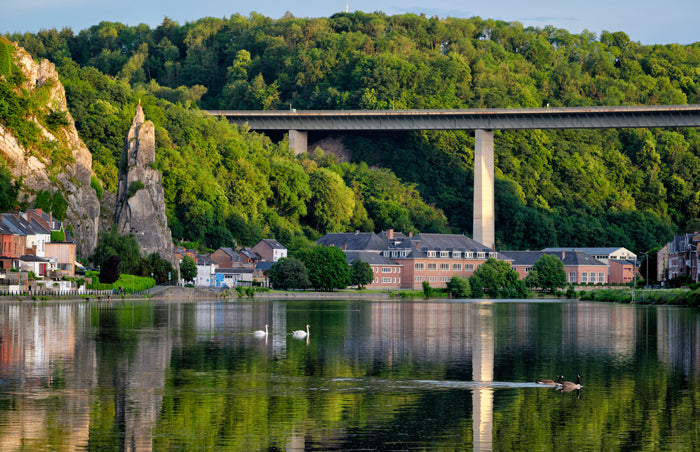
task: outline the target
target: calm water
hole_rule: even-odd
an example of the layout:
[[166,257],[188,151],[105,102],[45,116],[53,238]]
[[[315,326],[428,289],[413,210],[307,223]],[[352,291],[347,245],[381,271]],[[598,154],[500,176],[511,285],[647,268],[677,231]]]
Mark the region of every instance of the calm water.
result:
[[[695,309],[575,302],[470,302],[264,301],[218,302],[179,303],[141,302],[34,304],[0,304],[0,450],[529,450],[700,450],[700,311]],[[583,386],[579,391],[562,392],[533,383],[538,378],[555,378],[561,372],[572,382],[580,372]],[[300,341],[288,333],[311,325],[311,336]],[[270,336],[258,340],[251,332],[270,324]]]

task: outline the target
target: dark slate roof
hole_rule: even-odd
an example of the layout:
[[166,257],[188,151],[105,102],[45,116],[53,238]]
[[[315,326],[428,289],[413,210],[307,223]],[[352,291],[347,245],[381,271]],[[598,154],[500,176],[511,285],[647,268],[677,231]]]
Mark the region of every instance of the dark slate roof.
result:
[[22,255],[19,259],[20,261],[27,262],[50,262],[50,261],[44,258],[33,255]]
[[590,255],[586,253],[579,251],[564,251],[564,258],[562,259],[562,252],[546,252],[549,254],[559,257],[563,261],[564,265],[569,266],[573,266],[596,265],[603,266],[607,267],[607,264],[596,259]]
[[371,265],[391,265],[395,266],[400,264],[392,260],[377,253],[368,251],[346,251],[346,260],[349,264],[358,259],[361,261],[369,263]]
[[541,250],[548,253],[558,252],[577,251],[585,253],[589,255],[608,255],[624,247],[549,247]]
[[225,253],[231,258],[232,262],[241,262],[241,257],[235,249],[228,247],[220,247],[222,248],[218,248]]
[[[28,234],[26,227],[19,222],[17,218],[13,214],[3,213],[2,216],[2,223],[4,223],[10,231],[14,234],[25,236]],[[29,234],[33,234],[33,232],[29,232]]]
[[376,235],[383,240],[387,242],[392,242],[396,243],[400,242],[409,238],[410,237],[401,232],[394,231],[393,234],[393,239],[389,239],[389,232],[387,231],[383,231]]
[[477,242],[470,238],[462,234],[442,234],[422,233],[408,239],[414,243],[419,242],[421,250],[449,251],[456,250],[482,251],[486,252],[491,251],[487,246]]
[[521,266],[533,266],[541,257],[545,253],[541,251],[501,251],[500,254],[507,256],[513,260],[512,265]]
[[210,265],[214,263],[210,255],[203,255],[197,254],[195,257],[196,264],[199,265]]
[[249,248],[242,248],[239,252],[239,254],[241,254],[251,259],[255,259],[259,260],[263,258],[251,249]]
[[355,232],[351,233],[329,233],[317,240],[316,243],[323,246],[335,246],[343,250],[356,251],[377,251],[386,249],[387,242],[371,232]]
[[256,263],[255,269],[257,270],[266,271],[270,270],[272,266],[276,264],[276,262],[268,261],[261,261]]
[[47,229],[40,223],[36,220],[32,219],[30,223],[36,234],[39,234],[50,235],[51,231]]
[[265,243],[273,249],[287,249],[281,243],[274,239],[264,239],[261,241]]
[[610,263],[614,263],[622,265],[631,265],[635,266],[636,264],[637,263],[633,260],[626,260],[610,259],[609,261]]

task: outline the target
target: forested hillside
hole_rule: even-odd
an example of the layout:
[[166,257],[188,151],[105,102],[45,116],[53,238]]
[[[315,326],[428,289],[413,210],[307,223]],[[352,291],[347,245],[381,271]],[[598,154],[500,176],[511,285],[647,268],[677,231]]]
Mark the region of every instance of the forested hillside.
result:
[[[700,92],[700,45],[643,46],[630,40],[623,32],[572,34],[557,28],[524,28],[521,24],[479,19],[439,19],[411,15],[390,16],[357,12],[312,19],[289,16],[276,20],[255,14],[224,19],[207,18],[181,25],[166,18],[156,29],[105,22],[76,33],[68,29],[9,36],[35,56],[55,61],[63,78],[71,110],[82,137],[94,154],[95,170],[107,188],[114,189],[117,160],[135,101],[141,97],[146,115],[158,128],[157,166],[163,173],[173,237],[205,242],[213,248],[234,238],[244,244],[263,234],[289,242],[296,235],[352,228],[471,232],[473,136],[466,132],[444,132],[361,134],[346,137],[345,145],[353,151],[354,164],[338,164],[322,153],[297,161],[282,143],[202,117],[196,109],[387,109],[513,107],[697,103]],[[497,200],[497,247],[516,248],[619,245],[640,252],[666,241],[675,230],[698,228],[700,213],[700,136],[695,129],[671,130],[538,131],[496,133]]]

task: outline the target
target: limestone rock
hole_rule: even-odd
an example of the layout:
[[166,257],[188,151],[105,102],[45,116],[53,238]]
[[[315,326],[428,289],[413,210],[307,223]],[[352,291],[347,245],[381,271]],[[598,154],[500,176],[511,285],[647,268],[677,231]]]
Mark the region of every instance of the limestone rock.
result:
[[[150,166],[155,160],[155,129],[152,121],[146,121],[140,103],[126,137],[119,170],[119,180],[115,213],[115,223],[120,234],[133,233],[142,251],[143,257],[155,252],[171,263],[179,273],[179,263],[174,254],[171,232],[168,227],[160,172]],[[173,275],[174,280],[178,275]]]
[[[14,62],[26,76],[23,88],[30,91],[43,87],[48,83],[49,91],[46,108],[58,112],[65,112],[68,125],[60,130],[61,137],[56,136],[36,121],[44,139],[65,142],[71,152],[72,161],[56,174],[50,159],[46,156],[40,156],[21,146],[9,130],[0,123],[0,150],[13,177],[18,178],[22,177],[22,188],[19,198],[31,205],[38,191],[43,190],[53,193],[59,189],[68,203],[65,226],[73,232],[72,236],[77,245],[78,256],[86,257],[93,253],[96,246],[99,227],[100,204],[95,191],[90,185],[92,174],[92,155],[79,137],[72,117],[68,111],[64,88],[60,81],[54,65],[47,60],[35,62],[30,54],[13,42],[14,49]],[[50,177],[49,167],[53,170],[54,177]]]

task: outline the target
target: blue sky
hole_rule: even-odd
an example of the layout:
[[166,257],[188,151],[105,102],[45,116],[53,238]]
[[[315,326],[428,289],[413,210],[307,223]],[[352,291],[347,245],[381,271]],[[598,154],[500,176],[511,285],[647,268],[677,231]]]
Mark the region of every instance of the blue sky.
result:
[[0,0],[0,34],[69,27],[76,33],[102,21],[120,22],[129,25],[147,24],[154,28],[167,16],[181,24],[209,16],[225,18],[237,13],[246,16],[253,11],[275,19],[281,17],[288,11],[298,17],[326,17],[345,10],[370,12],[381,11],[389,15],[400,14],[407,12],[442,17],[479,17],[521,22],[525,26],[543,27],[549,25],[565,29],[572,33],[579,33],[585,29],[599,36],[602,31],[624,31],[632,40],[646,44],[688,44],[700,42],[700,10],[698,0],[568,0],[550,1],[494,0],[483,2],[464,0],[361,0],[349,1],[325,0],[244,2],[236,0],[207,0],[201,1],[161,0]]

